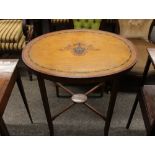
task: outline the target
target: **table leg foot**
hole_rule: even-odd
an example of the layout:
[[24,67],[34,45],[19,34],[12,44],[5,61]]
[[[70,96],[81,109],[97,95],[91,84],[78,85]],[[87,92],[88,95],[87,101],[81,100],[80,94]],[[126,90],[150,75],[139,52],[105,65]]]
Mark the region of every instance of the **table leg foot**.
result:
[[134,103],[132,107],[132,109],[127,123],[126,128],[128,129],[129,128],[134,114],[138,103],[138,95],[137,95]]

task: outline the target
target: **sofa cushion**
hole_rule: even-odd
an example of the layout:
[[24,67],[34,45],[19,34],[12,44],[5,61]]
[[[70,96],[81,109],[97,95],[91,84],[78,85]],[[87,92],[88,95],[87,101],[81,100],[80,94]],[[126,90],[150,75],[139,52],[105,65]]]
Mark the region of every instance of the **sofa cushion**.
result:
[[[127,73],[130,74],[138,76],[141,76],[143,74],[146,63],[148,56],[147,48],[155,48],[155,44],[150,43],[146,41],[143,39],[128,39],[136,46],[137,50],[137,62],[134,67],[130,70],[131,71]],[[155,71],[152,65],[150,67],[149,74],[154,74],[155,72]]]
[[16,43],[0,43],[0,51],[21,51],[24,47],[26,42],[25,41],[25,37],[23,34],[22,36],[18,42]]
[[[22,26],[22,20],[0,20],[0,51],[21,51],[24,47],[26,43],[26,41],[25,37],[23,33]],[[27,25],[28,31],[31,31],[32,27]]]
[[119,22],[120,31],[120,35],[121,35],[127,38],[141,38],[147,40],[148,40],[148,36],[151,24],[152,24],[153,20],[151,19],[142,19],[140,20],[136,19],[138,20],[134,19],[131,20],[127,19],[120,19]]
[[84,28],[89,29],[93,29],[98,30],[100,26],[101,20],[99,19],[77,19],[73,20],[74,24],[74,28],[77,29]]
[[4,43],[8,42],[15,43],[15,42],[17,43],[21,38],[23,34],[22,29],[22,20],[0,20],[0,42],[4,42]]

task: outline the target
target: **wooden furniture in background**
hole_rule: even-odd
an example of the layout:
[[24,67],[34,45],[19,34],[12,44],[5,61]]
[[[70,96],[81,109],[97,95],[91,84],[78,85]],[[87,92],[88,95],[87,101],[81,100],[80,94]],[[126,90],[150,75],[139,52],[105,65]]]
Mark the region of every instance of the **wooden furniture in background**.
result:
[[[82,103],[104,119],[105,123],[104,134],[108,135],[110,124],[116,99],[118,86],[118,80],[121,75],[131,69],[136,62],[136,51],[132,43],[125,39],[120,36],[107,32],[96,30],[92,30],[80,29],[78,30],[69,30],[59,31],[40,36],[29,43],[23,51],[22,56],[24,62],[37,76],[44,107],[49,128],[51,136],[54,134],[53,129],[53,125],[52,121],[58,116],[75,104],[78,103]],[[50,111],[44,79],[47,79],[56,82],[58,86],[59,86],[71,95],[72,95],[72,103],[58,114],[52,117]],[[112,79],[113,83],[109,104],[106,116],[101,114],[86,102],[89,94],[98,88],[103,85],[103,82],[108,79]],[[87,92],[83,94],[76,94],[61,84],[61,83],[74,84],[86,84],[99,83]]]
[[50,32],[62,30],[69,29],[73,29],[74,28],[73,25],[73,20],[71,19],[50,19],[49,22]]
[[1,59],[0,62],[0,134],[3,135],[9,135],[9,133],[4,122],[2,117],[8,102],[10,96],[12,91],[16,81],[18,86],[18,87],[20,91],[22,98],[28,114],[31,122],[32,122],[32,118],[30,112],[27,102],[27,101],[23,87],[19,72],[18,70],[17,72],[17,68],[18,60],[16,59]]
[[[148,57],[146,65],[144,70],[142,82],[141,80],[141,87],[143,88],[140,88],[137,95],[131,111],[126,127],[127,129],[129,128],[134,114],[138,103],[139,102],[143,118],[145,126],[147,133],[147,135],[155,135],[155,85],[144,85],[151,63],[155,69],[155,48],[149,48],[148,51]],[[155,72],[155,70],[153,71]]]
[[5,53],[11,54],[15,53],[20,55],[22,50],[26,44],[28,42],[32,39],[33,33],[33,25],[30,25],[26,23],[26,20],[13,20],[9,19],[11,20],[0,20],[0,54],[7,54]]
[[[126,80],[124,80],[132,83],[135,87],[138,83],[138,86],[140,86],[140,82],[142,78],[143,74],[143,73],[147,59],[147,48],[155,48],[155,44],[152,43],[151,38],[151,34],[154,24],[155,26],[155,21],[152,19],[121,19],[116,21],[118,25],[117,28],[117,33],[128,39],[134,44],[137,49],[137,62],[135,66],[127,73]],[[155,74],[153,66],[151,66],[149,71],[148,74],[148,79],[150,79],[151,80]]]
[[[33,35],[33,24],[31,23],[27,23],[27,20],[20,20],[11,19],[7,20],[0,20],[0,58],[3,59],[7,59],[16,58],[20,59],[21,58],[21,54],[22,50],[28,42],[32,39]],[[32,80],[32,76],[30,72],[29,71],[29,76],[30,80]],[[20,64],[22,64],[21,62]]]

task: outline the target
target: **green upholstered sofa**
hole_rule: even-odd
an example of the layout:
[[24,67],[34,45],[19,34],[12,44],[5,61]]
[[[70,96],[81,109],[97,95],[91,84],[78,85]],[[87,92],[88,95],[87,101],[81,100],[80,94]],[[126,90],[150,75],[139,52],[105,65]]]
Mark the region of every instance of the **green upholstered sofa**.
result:
[[99,30],[100,28],[101,23],[101,19],[74,19],[73,21],[74,25],[74,29],[79,29],[83,28],[88,29],[92,29]]
[[[115,20],[109,19],[52,19],[48,20],[48,22],[49,32],[58,31],[58,30],[71,29],[77,29],[81,28],[90,29],[101,30],[106,31],[113,32],[117,31],[115,29],[116,25],[115,27],[116,23]],[[47,22],[44,20],[41,22],[45,24]]]
[[115,33],[116,31],[116,20],[112,19],[75,19],[73,20],[74,28],[76,29],[83,28],[88,29],[101,30]]
[[51,21],[50,19],[51,29],[50,31],[54,31],[68,29],[79,29],[83,28],[88,29],[94,29],[98,30],[100,28],[101,20],[102,19],[52,19]]

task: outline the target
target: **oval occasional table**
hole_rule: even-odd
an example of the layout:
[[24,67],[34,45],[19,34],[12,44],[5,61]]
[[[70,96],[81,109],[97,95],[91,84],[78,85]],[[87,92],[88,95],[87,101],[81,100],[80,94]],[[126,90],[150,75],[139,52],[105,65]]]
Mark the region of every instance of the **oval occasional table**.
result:
[[[32,72],[33,71],[37,76],[45,112],[50,132],[50,135],[54,135],[53,129],[53,125],[52,121],[61,114],[77,103],[84,104],[90,109],[105,120],[104,135],[108,135],[111,120],[117,94],[119,77],[124,73],[132,68],[136,62],[136,50],[132,43],[126,39],[118,35],[112,33],[96,30],[78,29],[80,30],[67,30],[54,32],[43,35],[31,41],[24,49],[22,53],[22,58],[24,62]],[[52,117],[50,111],[44,79],[52,80],[58,86],[62,88],[71,95],[72,104],[68,106],[62,111],[56,115]],[[106,116],[100,113],[94,108],[87,103],[87,95],[103,85],[106,79],[111,79],[113,82],[108,108]],[[97,85],[83,94],[75,94],[69,89],[62,85],[62,83],[68,84],[73,83],[79,84],[92,83]]]

